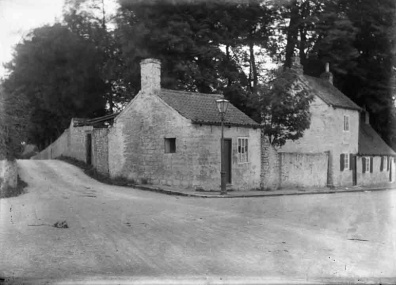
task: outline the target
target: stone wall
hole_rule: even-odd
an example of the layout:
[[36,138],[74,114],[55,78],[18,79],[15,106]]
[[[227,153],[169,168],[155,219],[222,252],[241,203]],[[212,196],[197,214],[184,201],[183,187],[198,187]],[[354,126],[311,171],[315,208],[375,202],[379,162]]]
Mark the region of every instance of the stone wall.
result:
[[261,149],[262,147],[261,156],[261,183],[260,188],[263,190],[277,190],[280,186],[280,170],[279,157],[277,152],[273,146],[269,142],[268,138],[265,136],[262,130],[261,139]]
[[[328,105],[316,96],[310,106],[311,118],[311,125],[309,129],[305,131],[304,136],[300,139],[296,141],[288,141],[278,152],[319,153],[330,151],[331,168],[328,172],[333,176],[329,179],[334,186],[348,186],[352,185],[352,177],[351,172],[345,171],[340,171],[340,153],[349,153],[356,154],[358,151],[359,111],[350,110],[339,108],[334,108]],[[350,132],[345,132],[343,128],[344,122],[344,115],[349,116],[350,128]]]
[[96,170],[102,174],[107,175],[109,174],[108,153],[108,131],[107,127],[102,129],[94,129],[92,135],[92,164],[95,168]]
[[283,152],[279,154],[280,174],[281,188],[309,188],[313,187],[318,188],[327,187],[327,181],[328,153],[285,153]]
[[59,138],[42,151],[36,155],[31,158],[34,159],[49,159],[56,158],[63,155],[64,156],[68,156],[69,152],[70,142],[70,134],[69,129],[68,129],[63,132],[63,133]]
[[[110,175],[114,177],[121,176],[136,181],[162,185],[169,185],[190,188],[202,188],[206,190],[220,189],[220,144],[221,130],[220,126],[195,125],[183,117],[165,103],[159,97],[147,94],[142,91],[135,98],[117,118],[109,135],[109,159]],[[260,131],[249,128],[225,127],[224,136],[232,140],[232,188],[240,190],[259,188],[260,184],[260,159],[261,155],[260,138]],[[249,137],[249,163],[239,163],[237,149],[237,137]],[[165,139],[176,138],[176,153],[166,153],[164,148]]]
[[80,161],[87,162],[87,146],[86,144],[87,134],[92,133],[94,127],[90,126],[86,126],[76,127],[71,126],[69,129],[70,135],[70,151],[68,152],[68,156],[71,157]]

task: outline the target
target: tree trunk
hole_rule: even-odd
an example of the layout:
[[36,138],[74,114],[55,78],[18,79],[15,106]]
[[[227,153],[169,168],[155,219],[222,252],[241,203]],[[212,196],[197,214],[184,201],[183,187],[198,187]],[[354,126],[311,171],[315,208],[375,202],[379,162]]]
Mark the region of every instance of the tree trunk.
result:
[[291,68],[292,63],[292,59],[294,52],[295,47],[297,43],[298,32],[299,16],[299,9],[297,5],[297,2],[298,1],[294,0],[291,5],[292,5],[290,15],[290,21],[287,33],[287,41],[286,48],[285,61],[285,65],[283,66]]
[[249,77],[250,81],[250,89],[252,93],[256,93],[255,92],[257,89],[258,81],[258,77],[256,64],[255,59],[254,50],[253,31],[251,31],[250,34],[249,46],[250,64],[250,73]]

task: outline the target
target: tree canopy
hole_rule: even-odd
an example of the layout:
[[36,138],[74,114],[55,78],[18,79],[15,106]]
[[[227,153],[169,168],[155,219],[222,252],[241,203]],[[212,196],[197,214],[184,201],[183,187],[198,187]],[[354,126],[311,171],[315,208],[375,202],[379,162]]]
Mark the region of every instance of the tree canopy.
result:
[[[164,1],[118,0],[119,8],[114,15],[107,10],[103,0],[66,0],[63,21],[54,25],[35,28],[15,50],[14,58],[8,65],[10,75],[3,84],[5,91],[13,96],[25,96],[30,104],[31,116],[28,140],[43,147],[60,134],[73,117],[92,117],[114,112],[135,96],[140,88],[139,60],[152,56],[162,61],[162,87],[209,93],[221,93],[240,109],[265,125],[270,111],[274,126],[266,129],[266,134],[278,145],[286,139],[297,139],[309,125],[307,103],[311,99],[303,92],[294,92],[296,102],[291,102],[286,93],[294,88],[290,80],[294,78],[290,69],[293,57],[299,56],[306,74],[318,76],[323,72],[325,63],[329,61],[336,87],[361,106],[367,108],[371,115],[373,126],[387,142],[396,146],[395,75],[395,2],[391,0],[374,1],[370,0],[294,0],[276,1],[254,0],[229,1],[223,0],[212,1],[206,0]],[[275,73],[268,71],[267,61],[275,62],[285,67],[284,72]],[[282,121],[282,117],[290,122],[289,116],[300,116],[299,126]],[[299,107],[292,110],[283,101]]]

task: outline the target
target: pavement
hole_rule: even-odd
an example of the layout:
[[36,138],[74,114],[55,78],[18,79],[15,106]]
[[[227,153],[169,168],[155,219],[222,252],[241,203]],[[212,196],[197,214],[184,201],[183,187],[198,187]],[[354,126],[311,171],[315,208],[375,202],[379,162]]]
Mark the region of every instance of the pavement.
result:
[[223,195],[218,191],[195,191],[191,189],[173,187],[169,186],[147,185],[133,185],[132,187],[139,189],[157,192],[170,195],[174,195],[191,197],[210,198],[238,198],[261,197],[281,196],[292,195],[301,195],[324,194],[346,193],[353,192],[378,191],[396,189],[396,183],[388,183],[380,185],[372,186],[358,186],[342,187],[328,188],[330,187],[322,188],[298,188],[290,189],[266,190],[234,191],[236,190],[227,191],[227,194]]

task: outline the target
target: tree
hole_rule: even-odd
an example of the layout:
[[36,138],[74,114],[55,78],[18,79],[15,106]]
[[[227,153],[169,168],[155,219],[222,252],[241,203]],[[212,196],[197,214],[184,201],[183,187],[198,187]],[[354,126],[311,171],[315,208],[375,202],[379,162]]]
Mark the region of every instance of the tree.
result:
[[28,141],[37,145],[42,148],[58,137],[68,125],[72,117],[93,117],[103,115],[105,111],[105,101],[103,95],[107,87],[100,75],[100,66],[101,58],[93,45],[77,36],[60,24],[35,29],[22,43],[16,46],[14,58],[7,66],[11,72],[9,78],[5,79],[4,86],[7,93],[15,97],[24,96],[29,100],[29,107],[32,112],[32,125],[29,130]]
[[125,65],[121,57],[122,53],[120,42],[114,30],[116,15],[109,13],[106,9],[105,0],[67,0],[65,3],[63,18],[65,25],[75,34],[91,43],[96,49],[101,58],[100,67],[102,80],[105,82],[106,86],[104,93],[104,97],[108,108],[105,110],[110,113],[117,111],[131,99],[136,91],[124,78],[125,73]]
[[270,143],[274,146],[279,147],[283,146],[287,140],[296,140],[302,137],[305,130],[309,128],[311,115],[309,110],[309,106],[313,99],[313,96],[302,83],[299,74],[302,70],[297,69],[302,67],[298,67],[288,68],[282,71],[278,70],[273,74],[273,78],[268,86],[262,85],[256,98],[252,103],[260,106],[256,115],[256,120],[261,122],[264,133],[268,138]]
[[4,159],[4,164],[2,176],[4,181],[1,183],[0,196],[3,196],[4,192],[8,190],[8,188],[16,188],[18,180],[17,179],[18,175],[16,162],[15,160],[21,152],[22,142],[25,140],[26,130],[29,123],[28,120],[29,117],[26,98],[22,96],[13,96],[5,91],[3,87],[0,84],[0,162]]

